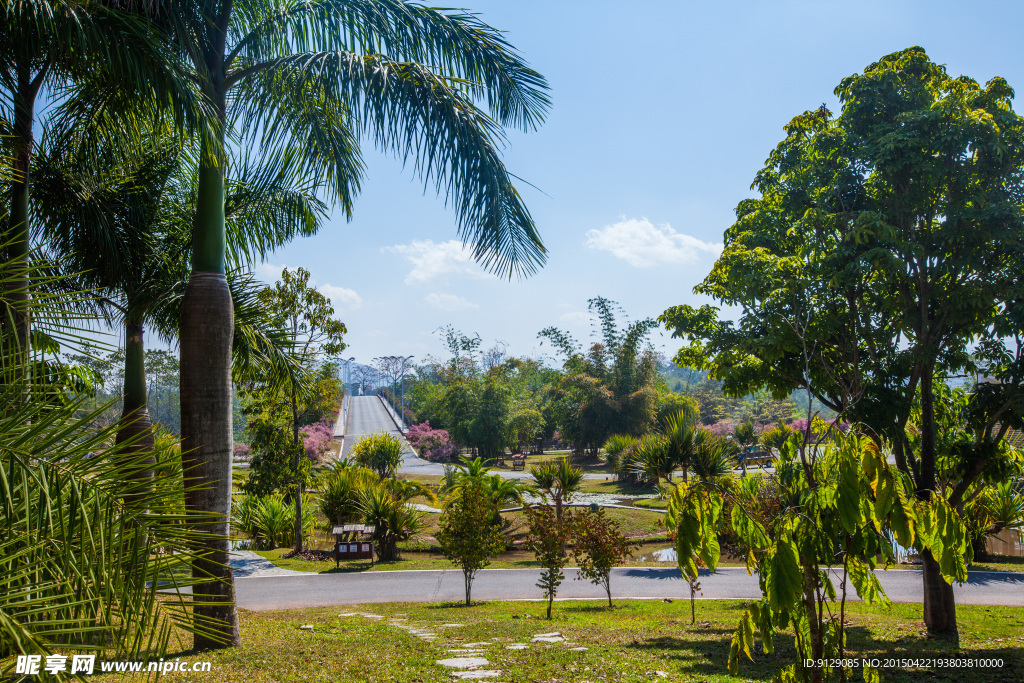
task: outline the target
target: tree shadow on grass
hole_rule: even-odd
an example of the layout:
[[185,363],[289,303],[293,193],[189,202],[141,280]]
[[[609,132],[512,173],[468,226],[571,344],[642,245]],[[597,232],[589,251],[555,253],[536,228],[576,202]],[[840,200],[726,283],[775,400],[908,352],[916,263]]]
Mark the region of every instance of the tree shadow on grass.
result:
[[[877,637],[866,626],[847,627],[848,646],[845,656],[859,660],[876,660],[886,683],[915,683],[919,681],[994,683],[1020,679],[1018,672],[1024,670],[1024,648],[1003,647],[999,648],[960,649],[951,641],[920,636],[904,636],[895,641]],[[656,650],[663,656],[677,664],[684,675],[722,675],[728,673],[728,660],[733,629],[717,628],[695,628],[686,626],[692,636],[659,636],[636,641],[623,647],[641,650]],[[764,654],[759,636],[755,640],[753,662],[741,654],[739,673],[741,678],[760,681],[769,680],[783,668],[796,662],[798,657],[791,631],[776,634],[774,653]],[[944,665],[940,667],[904,668],[892,665],[894,660],[955,660],[975,664],[971,666]],[[861,671],[853,670],[850,681],[862,680]],[[1002,660],[1001,668],[991,665]],[[979,666],[984,662],[990,666]]]

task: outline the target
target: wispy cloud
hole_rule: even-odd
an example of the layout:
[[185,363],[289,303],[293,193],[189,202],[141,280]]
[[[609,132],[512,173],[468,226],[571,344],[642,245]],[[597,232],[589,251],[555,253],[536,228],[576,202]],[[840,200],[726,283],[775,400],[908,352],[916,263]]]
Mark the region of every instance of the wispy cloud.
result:
[[336,313],[356,310],[361,307],[363,300],[355,290],[328,284],[316,287],[319,291],[330,299],[332,303]]
[[455,240],[438,243],[428,240],[416,240],[408,244],[396,245],[382,248],[384,252],[398,254],[402,256],[414,266],[403,281],[409,285],[423,284],[439,279],[444,280],[448,275],[463,274],[478,278],[493,278],[472,259],[472,250]]
[[562,314],[559,318],[560,321],[566,323],[588,323],[596,319],[592,314],[584,311],[573,311]]
[[479,305],[469,301],[462,297],[452,294],[433,292],[424,297],[424,300],[430,305],[442,310],[452,312],[479,308]]
[[253,270],[253,274],[259,279],[271,284],[276,282],[281,279],[282,272],[287,266],[282,264],[258,263]]
[[667,223],[655,227],[647,218],[628,219],[623,216],[619,222],[597,229],[587,231],[586,247],[606,251],[635,267],[643,268],[670,263],[685,263],[699,260],[701,253],[718,256],[724,244],[705,242],[689,235],[677,232]]

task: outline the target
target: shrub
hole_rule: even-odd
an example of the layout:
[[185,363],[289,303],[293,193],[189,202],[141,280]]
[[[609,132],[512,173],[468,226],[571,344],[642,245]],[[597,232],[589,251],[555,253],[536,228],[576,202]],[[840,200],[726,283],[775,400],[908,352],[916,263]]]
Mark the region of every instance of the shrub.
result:
[[548,602],[546,616],[550,621],[553,600],[556,596],[558,587],[564,579],[563,570],[569,559],[564,551],[573,519],[570,512],[562,518],[549,506],[525,507],[524,511],[529,527],[529,533],[524,545],[527,550],[532,551],[543,569],[538,587],[542,589]]
[[621,531],[617,523],[605,516],[603,508],[591,512],[574,516],[574,520],[572,532],[575,539],[574,558],[580,567],[577,579],[589,579],[592,583],[604,587],[608,596],[609,607],[613,607],[610,586],[610,573],[613,568],[632,556],[636,543],[629,541]]
[[464,575],[465,601],[467,606],[471,605],[471,586],[477,572],[491,563],[489,559],[502,551],[506,544],[500,525],[493,522],[498,509],[483,481],[467,477],[462,480],[445,503],[437,539],[446,557],[460,567]]
[[377,476],[372,470],[360,467],[343,467],[331,471],[321,478],[321,488],[322,494],[319,501],[319,510],[331,525],[340,525],[358,520],[361,516],[359,493],[360,489],[379,480]]
[[355,443],[352,448],[353,457],[357,463],[374,471],[382,478],[393,476],[400,464],[403,447],[401,440],[397,437],[385,432],[380,432],[365,436]]
[[793,428],[782,423],[778,422],[770,428],[763,432],[760,439],[761,446],[771,451],[778,451],[794,432]]
[[251,450],[249,446],[243,443],[234,443],[233,448],[233,460],[236,461],[248,462],[251,458]]
[[458,447],[452,443],[448,431],[441,429],[434,429],[430,427],[429,420],[409,428],[406,437],[409,442],[422,458],[435,462],[451,462],[457,459],[460,451]]
[[422,514],[411,507],[397,496],[386,481],[379,481],[373,484],[363,486],[358,489],[358,509],[364,523],[374,525],[375,529],[373,536],[378,559],[382,561],[391,561],[400,559],[400,553],[397,545],[399,541],[407,540],[418,533],[422,527]]

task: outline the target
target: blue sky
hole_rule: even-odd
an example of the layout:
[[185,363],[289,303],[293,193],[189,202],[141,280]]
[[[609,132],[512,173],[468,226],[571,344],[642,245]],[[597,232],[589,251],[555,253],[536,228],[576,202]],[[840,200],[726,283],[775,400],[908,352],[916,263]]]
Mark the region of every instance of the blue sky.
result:
[[[832,92],[839,81],[887,53],[918,44],[953,74],[966,74],[982,82],[997,75],[1024,89],[1020,29],[1024,22],[1024,2],[701,2],[466,1],[460,4],[499,29],[550,82],[553,107],[545,124],[534,134],[511,133],[504,158],[511,171],[535,186],[519,185],[549,250],[548,264],[529,280],[502,280],[488,275],[469,260],[457,240],[455,215],[395,160],[367,150],[368,173],[351,222],[338,212],[317,236],[297,241],[269,255],[256,273],[271,280],[283,265],[305,267],[348,325],[346,356],[365,362],[378,355],[443,355],[438,328],[449,324],[468,333],[480,333],[486,347],[501,339],[515,356],[545,354],[535,335],[544,327],[555,324],[585,342],[591,333],[585,301],[598,294],[620,302],[631,319],[657,315],[670,305],[706,303],[691,290],[710,270],[737,202],[752,195],[750,183],[792,116],[824,103],[835,112],[839,105]],[[671,357],[678,344],[656,332],[652,340]]]

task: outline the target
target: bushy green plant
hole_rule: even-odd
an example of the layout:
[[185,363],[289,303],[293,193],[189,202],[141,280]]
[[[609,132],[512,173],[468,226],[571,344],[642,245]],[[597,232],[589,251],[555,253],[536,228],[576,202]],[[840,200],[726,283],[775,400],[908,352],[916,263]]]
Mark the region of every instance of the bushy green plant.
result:
[[551,620],[552,603],[557,593],[558,588],[564,579],[563,569],[570,559],[565,552],[565,546],[571,534],[573,517],[570,513],[563,517],[550,507],[546,506],[524,507],[529,530],[524,546],[529,551],[533,552],[543,569],[537,587],[542,589],[547,600],[546,618]]
[[[246,533],[251,537],[253,546],[262,550],[272,550],[278,547],[294,545],[296,509],[294,501],[287,501],[282,494],[277,493],[263,496],[246,495],[233,502],[232,523],[235,528]],[[316,521],[315,508],[309,498],[304,496],[302,522],[303,535],[306,540],[311,540],[315,531]]]
[[319,511],[331,525],[339,525],[355,521],[360,518],[359,494],[360,490],[379,481],[377,474],[368,468],[347,466],[333,469],[320,477],[321,495],[319,501]]
[[400,559],[399,542],[415,536],[422,528],[422,514],[408,505],[395,491],[388,481],[380,481],[374,484],[362,486],[358,491],[359,512],[363,523],[374,525],[375,529],[373,536],[375,542],[378,559],[382,561],[391,561]]
[[470,607],[472,583],[478,571],[490,564],[490,558],[502,551],[507,543],[500,525],[495,523],[497,508],[483,480],[476,478],[469,478],[460,483],[445,502],[437,538],[446,557],[461,568],[464,576],[465,604]]
[[575,542],[573,556],[579,567],[578,580],[586,579],[604,588],[607,595],[609,607],[613,607],[610,583],[611,570],[629,558],[638,544],[629,541],[620,529],[618,523],[606,516],[604,510],[599,509],[574,516],[571,533]]
[[353,444],[351,451],[355,462],[374,471],[382,478],[394,476],[400,463],[403,449],[403,442],[397,437],[385,432],[377,432],[363,437]]
[[777,422],[770,428],[764,431],[760,438],[760,445],[770,451],[778,452],[794,432],[791,427],[781,422]]

